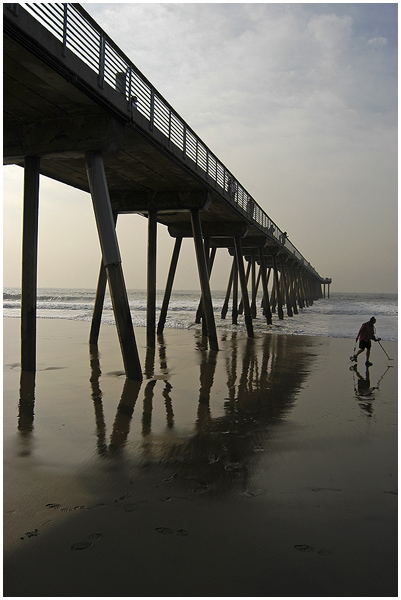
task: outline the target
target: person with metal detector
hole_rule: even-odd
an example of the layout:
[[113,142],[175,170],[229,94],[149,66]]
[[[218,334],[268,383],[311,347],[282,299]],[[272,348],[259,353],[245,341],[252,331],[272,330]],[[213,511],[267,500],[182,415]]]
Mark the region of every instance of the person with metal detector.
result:
[[[359,355],[366,349],[366,359],[365,366],[372,366],[373,363],[369,362],[371,347],[371,340],[379,342],[381,338],[376,338],[375,335],[374,325],[376,321],[375,317],[373,317],[367,322],[363,323],[360,329],[356,338],[356,344],[359,338],[359,349],[357,353],[350,357],[350,360],[356,362]],[[353,351],[355,352],[356,345]]]

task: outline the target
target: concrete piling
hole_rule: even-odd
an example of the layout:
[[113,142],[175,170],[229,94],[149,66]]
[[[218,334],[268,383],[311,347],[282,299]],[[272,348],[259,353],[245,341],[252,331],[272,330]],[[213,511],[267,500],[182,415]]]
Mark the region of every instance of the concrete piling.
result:
[[121,260],[116,233],[102,157],[100,153],[87,153],[86,158],[86,164],[87,174],[102,253],[103,261],[106,271],[123,360],[126,374],[129,379],[141,381],[143,377],[134,333],[128,300],[122,268]]
[[24,200],[23,223],[22,268],[21,303],[21,371],[36,372],[36,316],[37,294],[37,270],[38,236],[39,198],[40,158],[35,156],[27,156],[25,160],[24,175]]

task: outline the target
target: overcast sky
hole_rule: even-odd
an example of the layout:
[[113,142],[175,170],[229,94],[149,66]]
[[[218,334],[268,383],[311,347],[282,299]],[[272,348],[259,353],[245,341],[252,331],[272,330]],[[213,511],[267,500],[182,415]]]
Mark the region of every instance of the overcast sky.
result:
[[[397,4],[259,4],[85,3],[84,7],[235,176],[322,276],[333,278],[332,291],[397,292]],[[100,263],[100,253],[90,196],[41,177],[38,287],[95,287]],[[4,169],[4,286],[20,286],[21,236],[23,169],[7,165]],[[119,216],[118,233],[127,288],[145,288],[147,221],[138,215]],[[176,289],[198,289],[197,269],[191,242],[186,240],[175,284]],[[157,286],[163,289],[174,242],[159,225]],[[222,249],[217,253],[212,288],[225,289],[229,260]]]

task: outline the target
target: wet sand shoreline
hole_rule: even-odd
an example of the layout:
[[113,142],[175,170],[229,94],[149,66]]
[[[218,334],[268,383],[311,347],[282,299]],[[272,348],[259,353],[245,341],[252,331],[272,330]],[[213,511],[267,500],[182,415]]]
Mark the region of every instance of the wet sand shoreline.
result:
[[136,335],[145,377],[141,387],[125,379],[115,328],[102,326],[98,355],[87,343],[89,323],[38,319],[37,371],[32,399],[32,381],[19,381],[19,319],[4,319],[4,596],[397,596],[397,343],[383,343],[393,362],[374,344],[368,375],[361,360],[356,373],[348,369],[353,340],[274,335],[265,335],[249,341],[244,333],[219,334],[220,352],[206,350],[197,331],[167,330],[155,353],[147,352],[145,331],[138,327]]

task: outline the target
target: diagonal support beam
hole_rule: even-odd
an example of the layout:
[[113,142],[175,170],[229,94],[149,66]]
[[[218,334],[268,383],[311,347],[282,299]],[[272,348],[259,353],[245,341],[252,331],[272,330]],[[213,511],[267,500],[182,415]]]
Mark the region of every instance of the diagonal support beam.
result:
[[[102,315],[107,281],[107,275],[103,260],[101,262],[99,272],[97,288],[93,313],[89,340],[90,345],[97,345],[99,336]],[[113,212],[114,225],[116,225],[118,214]]]
[[205,316],[210,346],[211,350],[218,350],[218,346],[217,335],[214,316],[212,302],[209,280],[209,274],[202,234],[201,222],[198,209],[191,209],[191,218],[196,255],[202,295],[203,309],[203,313]]
[[291,305],[290,294],[289,283],[285,270],[285,259],[280,255],[281,271],[282,288],[283,294],[283,299],[286,303],[287,309],[287,314],[289,317],[293,317],[293,313]]
[[282,306],[282,299],[281,292],[278,275],[278,269],[277,260],[275,255],[273,255],[272,258],[273,262],[274,276],[275,287],[277,302],[277,310],[280,321],[284,319],[284,316]]
[[172,257],[164,296],[157,329],[157,335],[161,335],[163,333],[164,327],[166,320],[169,302],[170,300],[178,259],[182,243],[182,237],[176,237],[175,243]]
[[102,253],[103,261],[106,271],[119,339],[126,375],[130,379],[142,381],[142,372],[132,322],[118,245],[102,157],[100,153],[87,153],[86,158],[86,164],[87,174]]
[[[210,243],[206,243],[206,239],[205,241],[205,248],[206,258],[209,254],[209,249],[210,251],[210,257],[209,255],[208,264],[209,279],[210,279],[212,270],[217,249],[214,247],[210,250]],[[198,307],[196,314],[195,323],[200,323],[203,316],[202,307],[202,297],[199,302]]]
[[221,318],[224,320],[228,311],[229,299],[231,294],[231,290],[233,282],[233,278],[235,266],[235,259],[234,257],[233,261],[229,278],[225,299],[221,313]]
[[264,312],[266,319],[267,324],[272,324],[272,316],[270,308],[270,304],[268,290],[268,281],[266,273],[267,272],[263,251],[260,247],[259,249],[260,271],[262,280],[262,284],[264,297]]
[[235,244],[235,250],[239,276],[241,287],[243,306],[245,315],[245,319],[248,335],[248,337],[253,338],[254,334],[251,314],[245,272],[243,260],[242,246],[241,242],[241,238],[236,237],[234,238]]

